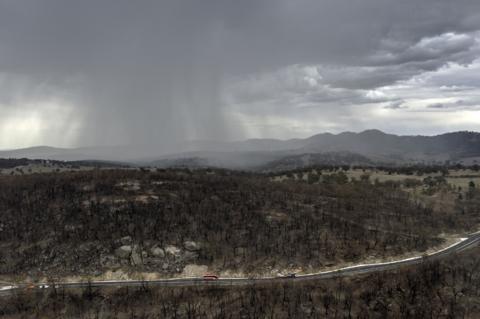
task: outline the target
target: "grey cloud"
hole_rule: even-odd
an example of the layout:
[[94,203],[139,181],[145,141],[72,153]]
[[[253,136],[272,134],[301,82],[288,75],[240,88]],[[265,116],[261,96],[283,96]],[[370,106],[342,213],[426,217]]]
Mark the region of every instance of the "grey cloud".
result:
[[[348,106],[387,102],[398,97],[370,98],[367,91],[406,80],[428,70],[436,70],[449,62],[470,63],[475,54],[474,32],[480,29],[480,3],[475,0],[444,1],[432,0],[415,1],[373,0],[356,1],[344,0],[251,0],[161,1],[155,0],[131,1],[127,0],[77,1],[53,0],[7,0],[0,3],[0,80],[3,86],[0,92],[0,109],[5,123],[11,108],[23,108],[28,113],[35,103],[43,100],[66,101],[74,110],[63,121],[78,121],[78,134],[65,144],[118,144],[139,143],[154,144],[160,147],[186,139],[221,138],[242,138],[246,133],[231,115],[232,108],[241,113],[241,109],[226,102],[254,103],[261,101],[282,104],[288,102],[293,109],[314,106],[329,109],[340,103],[345,114],[355,113]],[[282,71],[294,66],[313,66],[319,73],[285,75]],[[49,143],[51,136],[62,134],[53,130],[34,140]],[[255,80],[263,74],[279,75],[266,82]]]
[[422,39],[416,43],[406,48],[402,48],[391,44],[387,44],[387,49],[381,51],[372,57],[373,62],[377,64],[399,64],[415,62],[419,62],[435,60],[439,60],[443,61],[448,60],[457,62],[458,59],[463,58],[460,54],[470,51],[476,43],[475,37],[469,34],[444,33],[444,34]]
[[452,106],[457,107],[459,106],[455,104],[436,103],[426,106],[428,107],[426,108],[439,109],[451,108]]
[[399,101],[393,101],[384,106],[385,109],[392,109],[394,110],[405,109],[409,107],[405,105],[405,101],[401,100],[397,100]]
[[[329,73],[325,72],[323,66],[309,66],[293,65],[271,73],[265,73],[257,75],[254,77],[249,77],[241,81],[235,81],[229,86],[226,89],[229,94],[229,103],[236,104],[261,103],[284,104],[291,105],[291,109],[308,106],[313,107],[327,103],[334,103],[337,105],[357,105],[369,103],[380,103],[391,99],[373,95],[367,90],[333,86],[334,82]],[[345,79],[349,77],[350,69],[342,72]]]
[[408,79],[419,73],[418,67],[408,66],[386,65],[388,66],[340,66],[333,67],[331,66],[323,67],[321,73],[325,81],[329,83],[330,86],[335,87],[349,89],[371,89],[392,84],[400,80]]
[[473,100],[458,100],[453,102],[441,103],[435,103],[427,105],[426,107],[430,109],[443,110],[480,110],[480,99],[475,100],[471,99]]

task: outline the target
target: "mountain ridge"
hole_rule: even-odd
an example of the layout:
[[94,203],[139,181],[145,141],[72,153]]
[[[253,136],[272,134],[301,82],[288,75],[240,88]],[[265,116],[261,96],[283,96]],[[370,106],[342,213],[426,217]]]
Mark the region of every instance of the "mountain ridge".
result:
[[[151,146],[121,146],[66,148],[59,148],[48,146],[41,146],[5,151],[0,151],[0,158],[23,158],[61,160],[96,160],[133,162],[145,165],[153,165],[157,162],[164,160],[174,163],[176,159],[184,161],[189,158],[199,158],[200,162],[227,168],[246,168],[264,165],[283,158],[308,154],[331,154],[338,154],[348,152],[350,159],[352,154],[357,154],[375,161],[398,163],[419,162],[458,161],[475,161],[480,160],[480,132],[464,131],[449,132],[431,136],[425,135],[399,135],[388,133],[375,129],[369,129],[358,133],[346,131],[336,134],[328,133],[319,133],[303,139],[297,138],[284,140],[276,139],[250,139],[232,142],[202,141],[182,143],[173,148],[166,148]],[[319,156],[314,157],[321,161]]]

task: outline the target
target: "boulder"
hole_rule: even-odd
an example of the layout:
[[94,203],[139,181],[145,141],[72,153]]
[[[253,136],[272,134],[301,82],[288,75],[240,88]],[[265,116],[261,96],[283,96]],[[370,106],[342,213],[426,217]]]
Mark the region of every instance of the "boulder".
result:
[[183,254],[183,259],[188,262],[195,261],[199,256],[197,252],[187,251]]
[[200,249],[200,244],[197,243],[193,241],[185,241],[184,244],[185,249],[189,251],[199,251]]
[[166,254],[175,257],[179,257],[181,253],[180,247],[179,249],[178,247],[171,245],[167,245],[164,250]]
[[78,246],[77,251],[80,252],[84,253],[88,253],[94,250],[94,249],[98,246],[94,244],[96,243],[91,242],[87,242]]
[[152,256],[159,258],[164,258],[165,256],[165,251],[161,248],[157,246],[153,246],[150,251]]
[[115,250],[115,255],[120,258],[126,258],[130,257],[130,256],[132,252],[132,246],[128,245],[123,245]]

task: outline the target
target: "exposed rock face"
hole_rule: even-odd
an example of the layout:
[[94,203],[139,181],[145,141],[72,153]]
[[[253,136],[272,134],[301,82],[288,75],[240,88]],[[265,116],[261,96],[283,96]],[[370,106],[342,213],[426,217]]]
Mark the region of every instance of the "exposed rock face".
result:
[[129,258],[132,252],[132,246],[128,245],[123,245],[115,250],[115,255],[120,258]]
[[189,251],[199,251],[201,247],[199,246],[201,245],[193,241],[185,241],[184,244],[185,249]]
[[161,248],[157,246],[153,246],[150,251],[152,256],[159,258],[164,258],[165,256],[165,251]]
[[181,253],[180,247],[179,249],[178,247],[171,245],[169,245],[165,247],[165,253],[168,255],[175,257],[179,257]]

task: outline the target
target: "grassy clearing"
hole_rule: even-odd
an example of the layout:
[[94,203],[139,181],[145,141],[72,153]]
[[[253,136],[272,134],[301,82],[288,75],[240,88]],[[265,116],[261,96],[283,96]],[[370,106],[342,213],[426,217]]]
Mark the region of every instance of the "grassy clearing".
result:
[[448,170],[448,174],[444,175],[439,172],[431,173],[403,174],[393,173],[373,168],[371,169],[355,169],[331,171],[332,170],[321,170],[315,169],[292,173],[289,177],[286,173],[272,177],[274,181],[284,181],[290,178],[307,181],[309,174],[317,174],[325,176],[340,172],[344,172],[350,181],[362,179],[363,176],[369,176],[369,181],[377,181],[382,183],[387,182],[398,182],[402,183],[408,180],[414,180],[422,182],[428,177],[444,177],[448,185],[457,190],[461,189],[465,193],[468,189],[471,181],[480,187],[480,171],[476,171],[471,169],[452,169]]

